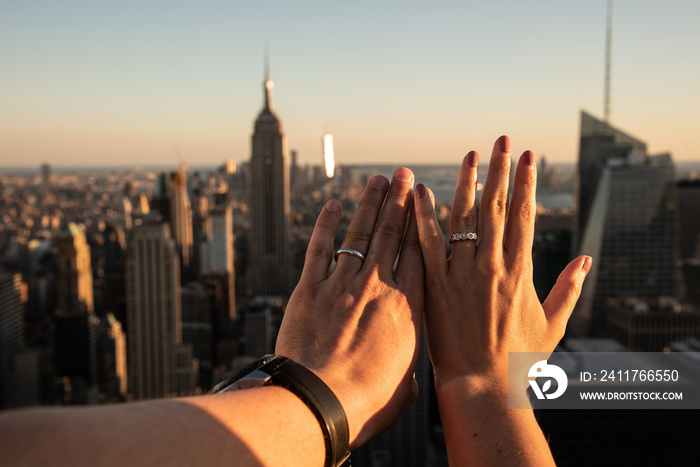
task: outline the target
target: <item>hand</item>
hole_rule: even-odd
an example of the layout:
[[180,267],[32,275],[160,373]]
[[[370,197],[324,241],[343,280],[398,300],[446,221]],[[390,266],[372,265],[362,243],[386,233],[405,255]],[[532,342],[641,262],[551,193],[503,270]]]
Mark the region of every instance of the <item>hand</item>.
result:
[[[481,199],[478,227],[478,241],[462,240],[453,242],[450,259],[445,258],[445,238],[438,225],[427,188],[419,184],[414,192],[419,234],[426,268],[425,322],[429,350],[434,369],[437,389],[457,378],[462,385],[465,377],[473,390],[494,389],[501,393],[507,389],[508,375],[508,352],[551,352],[564,334],[566,323],[579,296],[583,280],[591,265],[591,257],[578,257],[566,267],[544,303],[540,305],[532,280],[532,250],[535,215],[536,170],[533,153],[527,150],[519,160],[512,199],[508,207],[508,184],[510,172],[510,142],[508,136],[501,136],[494,145],[487,178]],[[451,212],[450,227],[452,233],[477,232],[476,197],[478,154],[472,151],[465,158],[461,167]]]
[[[276,353],[286,356],[314,371],[334,392],[345,409],[350,429],[350,447],[354,449],[390,426],[415,399],[418,389],[413,375],[417,359],[423,301],[423,267],[414,213],[408,215],[412,197],[413,175],[406,167],[395,172],[391,186],[385,177],[376,176],[371,179],[362,196],[357,211],[350,224],[342,247],[356,249],[366,257],[365,261],[349,254],[339,254],[336,268],[329,277],[328,273],[333,257],[333,242],[340,218],[341,204],[333,199],[325,205],[316,223],[306,255],[306,261],[301,279],[288,304],[277,341]],[[392,269],[400,248],[401,252],[395,275]]]

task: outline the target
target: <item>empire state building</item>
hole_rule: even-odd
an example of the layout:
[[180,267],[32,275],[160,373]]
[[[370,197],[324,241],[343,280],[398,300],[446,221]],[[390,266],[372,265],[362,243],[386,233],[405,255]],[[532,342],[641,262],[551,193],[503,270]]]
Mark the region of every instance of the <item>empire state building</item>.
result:
[[266,70],[266,79],[264,85],[264,106],[255,122],[252,142],[250,199],[249,203],[251,224],[249,282],[250,289],[254,295],[289,295],[291,291],[291,260],[289,238],[290,201],[289,174],[286,141],[282,131],[282,124],[274,112],[272,102],[272,93],[273,85]]

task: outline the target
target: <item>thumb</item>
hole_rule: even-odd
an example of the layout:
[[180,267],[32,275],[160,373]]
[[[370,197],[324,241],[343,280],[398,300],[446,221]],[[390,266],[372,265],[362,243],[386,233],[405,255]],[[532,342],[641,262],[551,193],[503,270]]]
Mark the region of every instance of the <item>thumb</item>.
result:
[[569,263],[559,276],[555,285],[542,305],[548,322],[553,325],[564,327],[569,318],[580,295],[583,282],[591,267],[593,259],[589,256],[580,256]]

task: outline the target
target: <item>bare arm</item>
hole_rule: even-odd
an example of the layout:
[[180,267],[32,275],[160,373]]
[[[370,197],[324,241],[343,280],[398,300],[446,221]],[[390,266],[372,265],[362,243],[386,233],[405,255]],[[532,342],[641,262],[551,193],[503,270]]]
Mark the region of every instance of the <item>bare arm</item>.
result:
[[[452,465],[550,465],[554,464],[548,445],[530,409],[508,409],[508,352],[551,352],[561,338],[590,264],[590,258],[579,257],[566,267],[545,303],[540,304],[532,282],[532,244],[534,235],[536,170],[532,153],[528,150],[520,157],[510,207],[508,201],[508,182],[510,171],[510,140],[503,135],[494,146],[487,179],[482,195],[478,224],[475,205],[477,178],[478,154],[471,151],[464,159],[456,188],[450,223],[451,233],[478,232],[478,241],[470,239],[454,241],[450,259],[445,258],[445,241],[436,219],[428,190],[420,184],[416,187],[415,200],[419,231],[426,269],[425,321],[430,355],[434,367],[436,390],[446,438],[449,459]],[[527,397],[523,386],[513,397]]]
[[[365,190],[342,247],[357,249],[367,258],[363,261],[346,253],[340,256],[335,270],[328,275],[333,256],[333,242],[342,211],[339,201],[329,201],[319,216],[308,248],[303,275],[286,309],[275,352],[292,359],[316,373],[340,400],[348,419],[351,451],[388,427],[415,398],[417,388],[413,376],[417,358],[423,300],[423,266],[414,214],[409,216],[414,174],[402,167],[391,183],[382,176],[374,177]],[[0,465],[206,465],[323,465],[326,450],[321,429],[310,409],[295,395],[280,387],[266,387],[218,395],[87,408],[38,409],[0,414]],[[392,269],[400,249],[401,253],[395,275]]]
[[131,403],[98,407],[38,409],[9,412],[0,416],[0,465],[90,465],[113,466],[130,465],[139,466],[168,465],[323,465],[324,443],[320,427],[310,410],[292,393],[276,386],[219,395]]

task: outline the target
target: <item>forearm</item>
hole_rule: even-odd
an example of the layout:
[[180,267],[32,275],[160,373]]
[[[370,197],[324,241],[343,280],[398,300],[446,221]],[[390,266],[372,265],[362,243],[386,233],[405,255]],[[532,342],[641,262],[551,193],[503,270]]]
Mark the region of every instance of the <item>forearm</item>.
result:
[[455,379],[436,388],[450,465],[459,466],[473,465],[478,466],[542,466],[555,465],[545,438],[537,422],[531,409],[508,409],[508,390],[489,387],[476,387],[465,379]]
[[38,409],[5,413],[0,416],[0,465],[125,465],[223,465],[324,465],[325,447],[321,430],[312,412],[293,394],[279,387],[266,387],[211,396],[152,401],[100,407],[61,409]]

